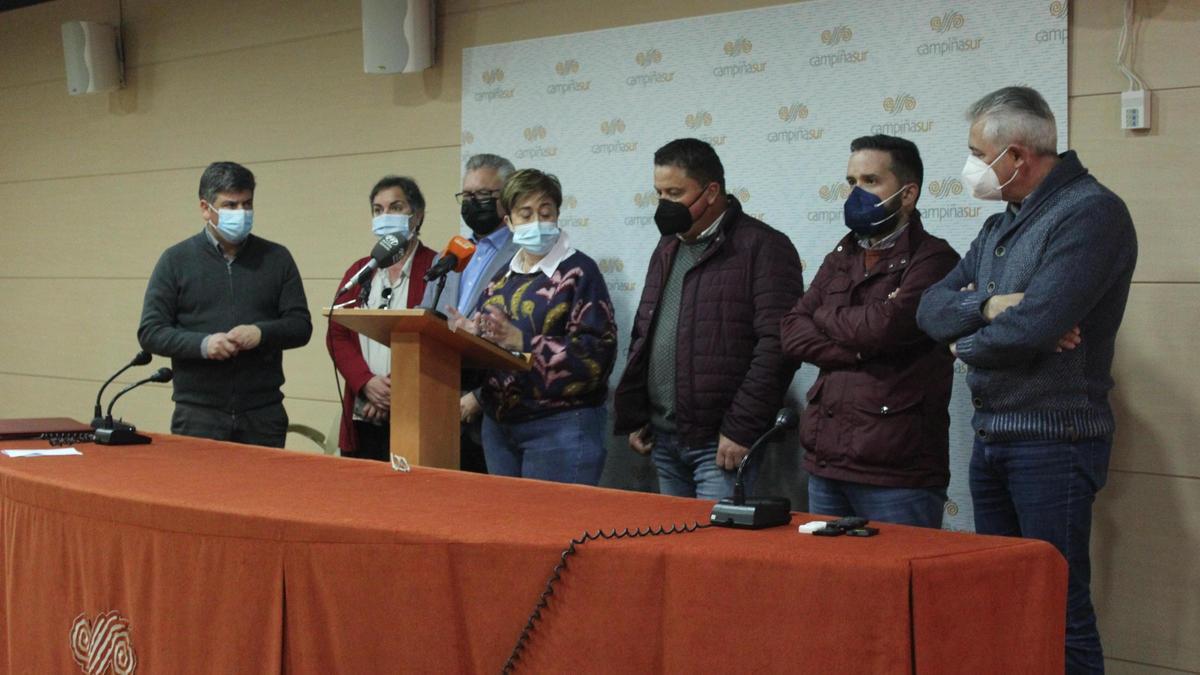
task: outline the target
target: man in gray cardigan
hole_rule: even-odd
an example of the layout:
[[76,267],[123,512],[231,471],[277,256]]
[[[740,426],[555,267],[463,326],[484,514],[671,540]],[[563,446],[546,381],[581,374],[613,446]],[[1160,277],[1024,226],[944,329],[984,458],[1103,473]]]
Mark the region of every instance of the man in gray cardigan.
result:
[[171,433],[283,448],[288,421],[282,402],[282,350],[305,346],[313,329],[298,268],[285,247],[250,234],[253,221],[254,176],[247,168],[232,162],[211,163],[200,178],[199,211],[205,223],[203,231],[167,249],[160,258],[148,282],[138,336],[141,346],[152,353],[170,357],[175,371]]
[[1066,650],[1067,672],[1103,672],[1103,656],[1090,595],[1089,541],[1094,497],[1105,482],[1115,420],[1108,399],[1116,334],[1124,312],[1137,253],[1135,231],[1125,203],[1088,173],[1073,150],[1058,156],[1055,117],[1039,93],[1029,88],[1008,87],[984,96],[969,109],[971,156],[963,173],[964,184],[980,199],[1004,199],[1009,208],[988,218],[966,256],[946,278],[925,291],[918,312],[918,324],[931,337],[946,344],[970,368],[966,380],[971,391],[976,435],[969,469],[976,532],[1043,539],[1057,546],[1069,564]]

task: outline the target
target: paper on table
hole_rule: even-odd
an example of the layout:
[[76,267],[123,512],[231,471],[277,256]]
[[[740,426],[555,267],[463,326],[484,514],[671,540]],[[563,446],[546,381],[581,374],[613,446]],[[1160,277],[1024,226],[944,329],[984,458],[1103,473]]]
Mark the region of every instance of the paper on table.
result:
[[57,456],[82,455],[82,453],[72,446],[67,448],[37,449],[5,449],[1,451],[5,455],[16,458],[21,457],[34,457]]

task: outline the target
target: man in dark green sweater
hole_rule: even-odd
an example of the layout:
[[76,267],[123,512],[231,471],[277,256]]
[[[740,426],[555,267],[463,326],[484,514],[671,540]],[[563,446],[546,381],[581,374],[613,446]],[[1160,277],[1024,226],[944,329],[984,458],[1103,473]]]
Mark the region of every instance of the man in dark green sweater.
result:
[[199,193],[203,231],[167,249],[157,263],[148,283],[138,335],[141,346],[152,353],[170,357],[175,371],[171,433],[277,447],[283,447],[288,421],[282,402],[282,350],[304,346],[311,336],[312,326],[300,274],[287,248],[252,235],[254,176],[248,169],[230,161],[210,164],[201,177]]

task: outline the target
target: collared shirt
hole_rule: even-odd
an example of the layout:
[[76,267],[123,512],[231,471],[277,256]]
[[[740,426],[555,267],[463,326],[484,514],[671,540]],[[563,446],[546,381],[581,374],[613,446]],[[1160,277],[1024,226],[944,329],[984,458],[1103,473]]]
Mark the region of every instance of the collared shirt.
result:
[[237,251],[231,254],[227,253],[213,233],[212,233],[211,228],[206,225],[205,224],[204,231],[211,244],[216,248],[218,253],[226,260],[227,264],[231,263],[237,256]]
[[727,209],[719,215],[710,226],[700,233],[694,242],[687,242],[681,234],[676,235],[679,239],[685,243],[695,243],[703,241],[713,236],[728,211]]
[[475,240],[476,248],[475,252],[461,274],[458,291],[457,308],[460,313],[467,315],[472,308],[466,305],[472,296],[476,287],[481,283],[486,284],[491,279],[483,279],[484,272],[501,249],[505,247],[511,239],[511,231],[506,225],[501,225],[492,233],[480,239]]
[[523,256],[520,252],[514,255],[509,265],[510,273],[529,274],[539,270],[548,277],[552,277],[558,266],[567,258],[575,253],[576,249],[570,246],[569,238],[566,231],[561,230],[558,239],[548,252],[539,260],[531,266],[526,267],[522,264]]
[[909,223],[907,222],[891,233],[872,245],[869,238],[857,238],[857,242],[862,249],[876,251],[893,248],[897,241],[907,228]]
[[[407,307],[409,280],[414,255],[410,255],[403,265],[399,279],[393,282],[387,269],[379,270],[373,275],[365,309],[402,309]],[[359,339],[364,359],[373,375],[386,375],[390,373],[391,363],[390,348],[360,334]],[[384,298],[384,288],[390,289],[388,297]]]

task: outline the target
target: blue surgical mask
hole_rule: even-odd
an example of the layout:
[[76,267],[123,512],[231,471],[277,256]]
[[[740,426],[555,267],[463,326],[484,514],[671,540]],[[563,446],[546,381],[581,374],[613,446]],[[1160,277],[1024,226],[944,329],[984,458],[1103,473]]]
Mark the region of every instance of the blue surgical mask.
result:
[[253,211],[238,209],[215,209],[210,204],[209,209],[217,213],[218,217],[215,227],[224,239],[233,244],[239,244],[246,239],[252,229],[253,221]]
[[382,237],[388,235],[393,235],[402,240],[408,239],[410,232],[410,215],[406,214],[395,214],[383,213],[373,217],[372,222],[372,231],[376,237]]
[[512,240],[530,254],[535,255],[546,255],[559,239],[561,231],[556,222],[548,222],[537,221],[515,226]]
[[875,195],[856,185],[844,203],[844,222],[848,228],[861,237],[870,237],[878,234],[890,226],[890,222],[899,212],[899,208],[889,211],[885,204],[896,197],[908,186],[906,185],[891,196],[881,200]]

